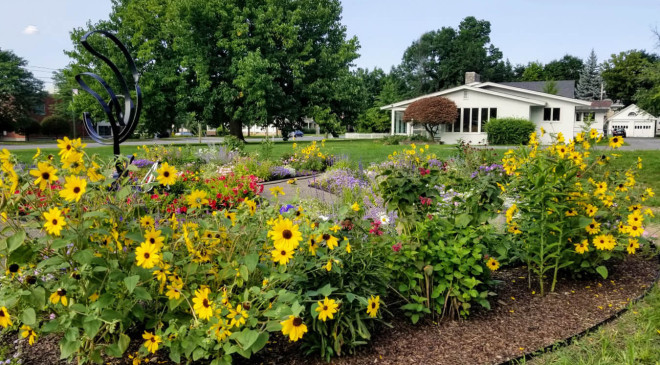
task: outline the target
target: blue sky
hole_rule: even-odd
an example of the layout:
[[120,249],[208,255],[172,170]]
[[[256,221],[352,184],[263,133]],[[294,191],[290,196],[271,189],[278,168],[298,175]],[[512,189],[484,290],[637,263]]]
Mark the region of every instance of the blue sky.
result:
[[[439,29],[444,26],[457,27],[462,19],[471,15],[491,22],[491,40],[513,64],[535,61],[548,62],[568,53],[585,59],[593,47],[601,62],[613,53],[631,49],[644,49],[660,53],[651,29],[660,26],[660,1],[654,0],[621,1],[553,0],[468,0],[456,1],[426,0],[343,0],[344,13],[342,22],[346,25],[349,36],[357,36],[361,45],[361,57],[355,62],[357,66],[369,68],[380,67],[388,71],[392,65],[398,64],[405,49],[424,32]],[[110,0],[0,0],[0,48],[11,50],[29,61],[29,68],[38,77],[48,82],[51,70],[65,66],[69,60],[61,51],[72,48],[68,33],[72,28],[82,26],[89,20],[95,22],[107,16],[111,8]]]

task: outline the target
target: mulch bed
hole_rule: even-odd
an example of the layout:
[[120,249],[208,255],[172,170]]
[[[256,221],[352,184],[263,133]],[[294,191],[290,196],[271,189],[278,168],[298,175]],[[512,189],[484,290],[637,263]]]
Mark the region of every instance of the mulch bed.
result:
[[[351,365],[371,364],[498,364],[538,350],[582,332],[614,315],[647,290],[654,282],[658,274],[659,266],[657,260],[645,260],[634,256],[610,268],[610,277],[606,280],[594,277],[582,280],[570,280],[563,277],[558,283],[555,292],[542,297],[538,293],[534,294],[528,289],[527,272],[524,268],[501,269],[493,277],[501,282],[495,291],[499,294],[491,300],[492,310],[475,310],[468,320],[419,323],[413,326],[406,317],[399,316],[391,319],[393,328],[382,327],[380,331],[374,333],[371,344],[358,350],[356,354],[334,359],[331,364]],[[315,355],[305,356],[296,344],[286,343],[281,336],[273,336],[274,341],[255,357],[249,360],[235,359],[237,363],[276,364],[326,364]],[[2,336],[2,343],[14,343],[8,358],[18,351],[24,365],[52,363],[58,364],[59,353],[56,338],[51,336],[43,338],[31,349],[24,340],[14,342],[18,335]],[[136,351],[142,341],[136,339],[128,351]],[[111,364],[130,364],[129,359],[112,360]],[[170,363],[163,358],[166,354],[159,352],[159,363]]]

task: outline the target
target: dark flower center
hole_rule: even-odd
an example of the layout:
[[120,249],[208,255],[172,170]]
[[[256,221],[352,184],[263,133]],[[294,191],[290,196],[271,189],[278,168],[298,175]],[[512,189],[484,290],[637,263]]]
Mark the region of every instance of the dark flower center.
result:
[[291,231],[287,229],[282,232],[282,237],[286,239],[291,239],[293,235]]
[[27,283],[31,285],[35,284],[36,282],[36,278],[33,276],[28,276],[26,279]]
[[53,219],[52,222],[53,225],[57,225],[58,224],[58,220],[57,219]]
[[282,250],[281,253],[282,256],[286,256],[286,251],[284,250]]
[[[376,307],[376,303],[374,302],[372,302],[371,307],[374,308]],[[494,266],[494,263],[493,264]]]
[[9,266],[9,271],[13,273],[14,273],[18,272],[19,266],[19,265],[14,263]]
[[58,289],[57,294],[60,296],[65,296],[67,292],[66,291],[65,289],[61,288],[62,289]]
[[5,315],[4,311],[2,310],[0,310],[0,317],[4,317]]
[[81,190],[80,187],[75,187],[73,190],[74,193],[76,194],[80,193]]
[[590,224],[590,228],[593,229],[594,229],[595,225],[594,227],[594,224]]
[[152,343],[155,343],[156,341],[155,337],[151,337],[150,340]]
[[150,258],[150,254],[147,252],[144,253],[144,258],[147,259],[149,259]]
[[67,145],[66,148],[68,150],[69,150],[73,147],[71,145]]
[[49,180],[50,176],[51,175],[47,172],[43,172],[45,173],[42,173],[42,179],[47,180]]
[[155,244],[155,239],[154,238],[150,238],[150,240],[149,240],[151,244]]
[[208,300],[209,299],[204,299],[202,303],[204,307],[208,308],[210,306]]
[[636,226],[632,226],[633,231],[634,230],[637,230],[637,227]]
[[330,239],[330,235],[326,233],[327,234],[323,234],[323,240],[327,240],[326,241]]
[[326,311],[328,310],[328,306],[327,305],[323,307],[323,310]]
[[170,176],[170,173],[167,171],[166,170],[163,174],[163,176],[167,178],[168,177]]
[[293,323],[292,324],[296,327],[300,326],[301,324],[302,326],[303,320],[301,318],[297,317],[293,319]]

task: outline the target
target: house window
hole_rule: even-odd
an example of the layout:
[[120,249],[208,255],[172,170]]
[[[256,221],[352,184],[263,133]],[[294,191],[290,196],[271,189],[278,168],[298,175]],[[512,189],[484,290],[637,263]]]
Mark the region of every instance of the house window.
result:
[[488,119],[488,108],[482,108],[481,111],[481,116],[480,121],[481,119],[480,127],[480,131],[482,131],[482,133],[485,129],[485,125]]
[[468,91],[466,90],[464,90],[463,96],[464,100],[468,100]]
[[555,121],[559,121],[560,119],[560,108],[544,108],[544,116],[543,120],[546,121],[551,121],[549,120]]
[[631,112],[627,115],[632,117],[637,116],[637,113],[633,112]]
[[464,108],[463,111],[463,130],[461,130],[465,133],[468,133],[470,130],[470,124],[471,114],[471,109],[469,108]]
[[488,119],[496,119],[497,117],[497,108],[490,108],[490,118]]
[[396,134],[402,133],[406,133],[407,125],[408,124],[403,121],[403,116],[404,112],[402,111],[395,111],[394,132]]
[[479,131],[479,109],[477,108],[472,108],[471,123],[471,132],[476,133]]
[[591,121],[595,120],[595,113],[593,112],[576,112],[576,121]]
[[46,109],[45,104],[38,104],[34,109],[34,113],[38,115],[45,115],[46,113]]

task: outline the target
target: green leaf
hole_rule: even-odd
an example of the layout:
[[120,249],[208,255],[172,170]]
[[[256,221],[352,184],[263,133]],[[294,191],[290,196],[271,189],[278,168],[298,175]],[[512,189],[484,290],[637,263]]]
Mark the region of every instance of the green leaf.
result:
[[77,252],[73,255],[73,259],[77,262],[82,265],[85,264],[90,264],[94,257],[93,253],[91,250],[87,249],[86,250],[82,250]]
[[130,294],[131,294],[139,282],[141,276],[137,275],[136,275],[128,277],[124,278],[124,282]]
[[118,346],[119,350],[121,353],[122,354],[127,350],[130,343],[130,337],[123,333],[121,333],[118,342]]
[[459,227],[460,228],[464,228],[468,226],[472,218],[469,214],[465,213],[458,215],[455,219],[455,225]]
[[69,341],[64,338],[60,341],[60,350],[61,352],[60,359],[65,359],[69,358],[72,354],[76,352],[80,346],[80,342],[78,341]]
[[608,271],[606,267],[601,265],[596,268],[596,270],[605,280],[608,276]]
[[152,298],[150,294],[145,288],[141,287],[136,287],[135,290],[134,294],[137,299],[146,300],[152,300]]
[[255,353],[261,350],[267,343],[269,338],[269,334],[266,332],[262,332],[254,343],[251,347],[252,352]]
[[26,232],[24,231],[20,231],[18,232],[7,239],[7,244],[8,252],[10,253],[12,252],[22,245],[26,238]]
[[255,253],[253,253],[248,255],[244,257],[244,262],[249,272],[253,272],[255,269],[259,261],[259,255]]
[[292,304],[291,309],[294,316],[299,316],[302,311],[304,308],[304,306],[299,304],[298,301],[296,301]]
[[239,333],[236,337],[236,339],[239,343],[242,346],[243,350],[247,350],[256,342],[259,337],[259,332],[255,330],[249,329],[245,329]]
[[98,332],[99,331],[102,324],[102,321],[94,317],[88,317],[84,320],[83,325],[83,329],[85,333],[90,339],[94,337]]
[[322,295],[326,297],[329,297],[336,288],[331,288],[333,287],[329,284],[326,284],[325,286],[317,290]]
[[30,307],[24,310],[21,317],[21,321],[25,324],[29,326],[33,326],[35,324],[36,320],[36,313],[34,309]]
[[[117,196],[118,200],[125,200],[131,192],[132,188],[129,186],[125,186],[118,192]],[[122,352],[123,354],[123,351]]]

